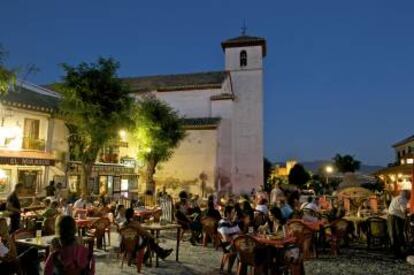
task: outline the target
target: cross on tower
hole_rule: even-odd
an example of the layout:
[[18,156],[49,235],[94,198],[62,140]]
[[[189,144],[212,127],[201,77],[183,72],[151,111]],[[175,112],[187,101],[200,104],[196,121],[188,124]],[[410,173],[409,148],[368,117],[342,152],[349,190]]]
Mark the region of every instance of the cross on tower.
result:
[[245,20],[243,20],[243,24],[241,28],[241,33],[242,35],[246,35],[246,32],[247,28]]

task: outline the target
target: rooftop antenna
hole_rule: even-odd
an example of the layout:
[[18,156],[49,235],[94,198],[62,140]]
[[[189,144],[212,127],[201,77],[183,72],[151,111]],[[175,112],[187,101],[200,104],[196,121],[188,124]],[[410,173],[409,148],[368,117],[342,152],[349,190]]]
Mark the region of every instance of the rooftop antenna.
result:
[[244,18],[243,23],[243,24],[241,28],[241,33],[243,36],[246,35],[247,26],[246,25],[246,21]]

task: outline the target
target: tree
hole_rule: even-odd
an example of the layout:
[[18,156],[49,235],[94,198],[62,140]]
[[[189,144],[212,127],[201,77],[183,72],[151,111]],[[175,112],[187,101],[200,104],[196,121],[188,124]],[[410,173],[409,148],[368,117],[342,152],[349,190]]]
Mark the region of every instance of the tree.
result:
[[348,172],[354,172],[360,169],[361,162],[355,159],[354,158],[353,156],[349,155],[344,155],[336,154],[336,156],[332,159],[335,161],[335,165],[339,172],[345,173]]
[[272,188],[271,179],[272,167],[272,163],[266,157],[264,158],[263,159],[263,173],[264,179],[263,186],[264,184],[264,189],[266,192],[270,192]]
[[300,188],[302,188],[306,187],[306,183],[311,179],[309,174],[301,164],[296,164],[290,171],[289,175],[288,176],[289,184],[295,185],[296,186]]
[[66,64],[62,65],[65,75],[62,83],[55,85],[56,89],[62,93],[62,100],[60,106],[60,110],[69,131],[68,140],[71,160],[76,160],[81,162],[83,173],[81,174],[80,189],[83,194],[88,194],[87,183],[93,167],[98,155],[99,151],[106,146],[117,140],[119,130],[127,128],[133,124],[131,113],[133,105],[133,99],[129,95],[129,89],[121,81],[117,76],[116,72],[119,67],[119,63],[112,59],[99,58],[96,63],[82,63],[75,67],[70,66]]
[[4,63],[7,56],[7,53],[5,49],[0,45],[0,94],[4,94],[8,92],[10,85],[15,83],[16,79],[16,74],[14,70],[11,70],[6,68]]
[[169,160],[173,154],[174,150],[185,136],[182,119],[175,110],[166,103],[158,99],[154,96],[144,96],[139,101],[135,113],[135,125],[134,136],[138,143],[138,158],[144,161],[146,168],[146,190],[154,193],[155,185],[153,177],[155,173],[156,168],[159,163]]

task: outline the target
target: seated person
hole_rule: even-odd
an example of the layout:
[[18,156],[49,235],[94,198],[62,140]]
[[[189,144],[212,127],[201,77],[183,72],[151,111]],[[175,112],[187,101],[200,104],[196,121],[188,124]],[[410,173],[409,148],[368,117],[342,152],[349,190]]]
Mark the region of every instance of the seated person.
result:
[[238,236],[241,232],[241,231],[238,225],[233,223],[234,218],[235,214],[236,214],[233,206],[227,205],[224,209],[224,214],[223,218],[219,221],[218,226],[218,232],[219,232],[224,243],[230,244],[230,242]]
[[311,196],[309,196],[307,202],[303,203],[301,207],[301,209],[303,212],[302,220],[310,222],[314,222],[318,221],[319,212],[319,208],[315,199]]
[[255,210],[256,211],[263,213],[264,215],[268,215],[268,213],[267,200],[263,198],[261,199],[260,199],[258,204],[256,205]]
[[286,221],[288,220],[284,218],[284,216],[282,210],[277,207],[272,207],[270,210],[269,222],[269,226],[270,232],[274,233],[272,234],[277,234],[281,232],[284,236],[286,236],[287,230]]
[[47,209],[46,207],[46,209],[42,215],[44,218],[48,218],[56,216],[59,212],[58,207],[59,205],[57,201],[53,201],[53,203],[52,201]]
[[107,203],[106,200],[102,200],[100,206],[97,211],[96,216],[101,217],[106,217],[110,212],[110,208],[109,208]]
[[69,216],[64,216],[59,219],[57,226],[58,237],[53,240],[52,242],[54,250],[48,257],[45,264],[44,271],[44,275],[65,274],[94,274],[95,265],[93,256],[86,247],[78,243],[75,235],[77,230],[75,220]]
[[290,205],[286,203],[284,199],[281,199],[279,202],[279,206],[282,216],[283,219],[286,220],[290,219],[292,216],[294,211],[293,210]]
[[68,216],[72,216],[72,208],[67,199],[63,198],[61,198],[60,201],[60,211],[62,215]]
[[45,198],[42,203],[43,205],[46,209],[50,206],[51,202],[52,201],[48,198]]
[[83,209],[88,208],[86,207],[90,205],[90,204],[88,200],[87,201],[87,196],[84,194],[82,194],[80,198],[77,200],[75,202],[73,206],[74,208]]
[[175,206],[176,210],[175,215],[177,222],[181,225],[184,230],[189,229],[190,229],[192,234],[191,237],[190,241],[192,245],[195,245],[197,241],[201,240],[202,228],[202,226],[200,222],[200,216],[196,214],[193,219],[189,217],[190,210],[187,203],[187,198],[185,193],[184,191],[180,193],[180,200]]
[[[157,244],[156,244],[152,235],[144,229],[142,228],[140,224],[137,220],[133,220],[134,215],[134,211],[132,208],[128,208],[125,212],[125,217],[126,221],[123,223],[121,227],[123,228],[127,227],[131,227],[135,228],[138,232],[141,238],[142,236],[140,247],[137,247],[136,251],[137,251],[141,248],[147,245],[149,245],[152,251],[154,251],[161,259],[165,259],[166,258],[172,253],[173,249],[164,249]],[[144,256],[144,263],[149,257],[149,251],[147,250]]]
[[118,205],[116,210],[115,213],[115,223],[119,225],[121,225],[125,223],[126,222],[125,211],[125,206],[121,204],[119,205]]
[[15,262],[17,254],[16,249],[14,242],[10,236],[8,231],[8,227],[7,222],[5,218],[0,218],[0,236],[1,240],[0,245],[0,264],[1,274],[14,274],[14,270]]
[[[223,218],[219,221],[217,230],[221,237],[221,243],[224,253],[228,253],[234,250],[233,245],[232,247],[232,242],[237,236],[241,234],[241,231],[238,225],[233,223],[234,217],[236,213],[233,206],[227,205],[224,209],[224,214]],[[232,267],[237,255],[235,254],[230,256],[228,264],[228,270],[231,271]]]
[[[222,219],[218,223],[217,231],[220,235],[221,239],[221,244],[225,253],[228,253],[233,250],[232,242],[237,236],[241,234],[241,231],[238,225],[233,222],[236,213],[233,206],[227,204],[224,208],[224,215]],[[231,257],[229,260],[229,269],[230,271],[236,257]]]

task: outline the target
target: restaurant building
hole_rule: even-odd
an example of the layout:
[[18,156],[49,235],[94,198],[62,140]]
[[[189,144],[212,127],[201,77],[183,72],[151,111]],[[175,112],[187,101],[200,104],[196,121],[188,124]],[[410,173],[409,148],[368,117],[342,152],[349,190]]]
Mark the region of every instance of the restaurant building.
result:
[[24,187],[24,196],[44,195],[44,187],[52,180],[64,183],[64,170],[67,148],[66,135],[67,131],[63,121],[56,118],[56,114],[59,98],[57,94],[47,89],[24,82],[19,82],[5,94],[0,96],[0,197],[5,197],[10,193],[16,183],[22,183]]
[[385,182],[386,188],[395,193],[402,189],[411,189],[411,181],[413,172],[414,164],[414,135],[402,140],[392,145],[395,152],[395,162],[389,165],[388,167],[375,172],[375,175],[379,177]]

